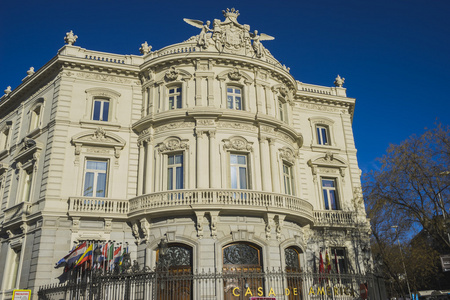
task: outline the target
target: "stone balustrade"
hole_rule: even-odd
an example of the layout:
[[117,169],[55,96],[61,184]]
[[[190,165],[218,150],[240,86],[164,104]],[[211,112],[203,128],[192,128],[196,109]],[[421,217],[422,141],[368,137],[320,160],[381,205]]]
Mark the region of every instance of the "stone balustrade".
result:
[[106,217],[123,219],[127,219],[127,214],[129,210],[129,200],[123,200],[104,198],[82,197],[69,197],[69,215],[79,217]]
[[356,213],[351,211],[339,211],[341,210],[332,211],[328,210],[324,211],[319,211],[315,210],[314,213],[314,222],[315,226],[329,226],[333,227],[338,226],[347,226],[356,225],[357,222],[356,217]]
[[154,193],[140,196],[130,200],[130,209],[129,216],[133,217],[145,215],[154,215],[173,214],[175,210],[179,213],[193,212],[196,210],[217,210],[223,213],[231,212],[235,212],[240,210],[251,209],[253,213],[278,213],[286,215],[302,224],[313,224],[313,206],[307,201],[297,197],[281,194],[247,190],[221,189],[218,190],[208,189],[206,190],[183,190]]
[[[356,213],[349,211],[323,211],[313,210],[313,206],[305,200],[294,196],[281,194],[247,190],[221,189],[216,190],[206,189],[202,190],[179,190],[162,192],[143,195],[127,200],[86,197],[69,197],[69,215],[75,217],[106,217],[122,219],[147,215],[156,216],[175,213],[180,214],[192,212],[196,210],[217,210],[225,213],[248,209],[258,213],[266,212],[283,214],[302,223],[317,226],[347,226],[356,224]],[[5,211],[5,220],[9,220],[13,215],[18,214],[20,210],[24,210],[23,206],[16,206]]]

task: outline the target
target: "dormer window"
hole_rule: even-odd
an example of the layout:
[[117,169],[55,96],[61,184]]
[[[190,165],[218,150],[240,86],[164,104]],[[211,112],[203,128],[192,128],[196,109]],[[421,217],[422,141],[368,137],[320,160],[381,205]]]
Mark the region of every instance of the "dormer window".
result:
[[227,109],[243,110],[242,99],[242,89],[238,87],[231,86],[227,86]]
[[109,121],[110,102],[109,99],[94,99],[93,104],[92,120],[99,121],[105,121],[105,122]]
[[174,86],[176,87],[172,87],[168,88],[168,106],[169,110],[178,109],[182,108],[182,90],[181,86]]

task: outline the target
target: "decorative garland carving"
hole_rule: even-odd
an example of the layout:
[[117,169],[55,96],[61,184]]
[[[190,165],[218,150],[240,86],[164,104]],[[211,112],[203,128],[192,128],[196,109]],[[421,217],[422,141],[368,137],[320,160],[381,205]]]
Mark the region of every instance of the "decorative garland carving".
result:
[[224,149],[227,150],[247,151],[252,152],[253,150],[253,143],[248,142],[248,141],[241,137],[234,137],[227,140],[223,140],[224,142]]
[[177,138],[171,138],[167,140],[159,145],[159,152],[163,152],[180,150],[184,150],[189,148],[188,144],[184,141]]

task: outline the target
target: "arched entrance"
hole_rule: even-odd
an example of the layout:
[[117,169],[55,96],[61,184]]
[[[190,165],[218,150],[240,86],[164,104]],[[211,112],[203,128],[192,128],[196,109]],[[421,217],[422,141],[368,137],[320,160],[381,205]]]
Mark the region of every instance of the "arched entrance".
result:
[[188,300],[192,300],[192,248],[182,244],[167,244],[162,246],[157,251],[157,267],[158,271],[157,273],[160,278],[158,278],[158,284],[157,288],[158,292],[158,299]]
[[302,287],[301,272],[300,255],[301,251],[296,247],[289,247],[285,249],[285,261],[287,281],[287,290],[289,294],[287,295],[289,300],[302,300]]
[[224,300],[250,299],[253,296],[258,296],[258,292],[261,296],[264,292],[264,282],[261,250],[258,246],[248,243],[233,243],[223,247],[223,263],[224,285]]

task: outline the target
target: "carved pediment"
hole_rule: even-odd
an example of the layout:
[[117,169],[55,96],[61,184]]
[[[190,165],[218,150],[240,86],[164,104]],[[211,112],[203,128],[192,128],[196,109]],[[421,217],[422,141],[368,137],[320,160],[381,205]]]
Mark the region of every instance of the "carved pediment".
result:
[[218,80],[226,80],[227,78],[232,81],[240,82],[242,80],[247,83],[252,83],[253,79],[247,73],[243,72],[237,68],[232,68],[234,69],[229,69],[224,71],[217,75]]
[[125,147],[126,141],[119,136],[106,131],[101,127],[99,127],[95,130],[83,132],[74,136],[71,141],[74,146],[76,147],[75,154],[78,155],[81,153],[81,147],[86,146],[94,146],[110,148],[115,148],[115,156],[117,159],[120,155],[120,151]]
[[295,158],[297,157],[298,153],[297,153],[291,149],[286,147],[279,149],[280,157],[284,160],[285,160],[290,163],[293,164],[295,163]]
[[175,151],[184,150],[189,148],[188,143],[187,145],[186,140],[182,140],[176,137],[172,137],[167,139],[163,142],[164,143],[159,144],[159,151],[162,152],[166,152]]
[[41,145],[34,140],[30,138],[25,137],[19,145],[18,150],[17,150],[14,158],[16,162],[21,162],[22,164],[27,161],[32,159],[36,160],[37,159],[39,154],[42,149],[42,145]]
[[249,142],[245,139],[241,137],[233,137],[231,138],[226,140],[222,140],[224,141],[224,149],[227,150],[247,151],[251,152],[252,150],[253,152],[253,143]]
[[346,161],[342,158],[338,157],[330,151],[327,151],[324,156],[319,157],[313,160],[309,160],[307,163],[312,169],[313,175],[316,175],[318,167],[339,169],[341,176],[343,177],[345,173],[345,169],[348,165]]

